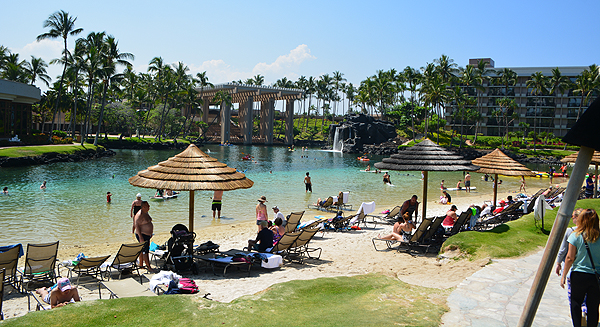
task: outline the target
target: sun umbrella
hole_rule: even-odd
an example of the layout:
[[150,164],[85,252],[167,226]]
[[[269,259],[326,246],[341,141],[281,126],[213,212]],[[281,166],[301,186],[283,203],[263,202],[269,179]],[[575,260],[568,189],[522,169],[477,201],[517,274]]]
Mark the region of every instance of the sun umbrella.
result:
[[189,208],[189,230],[193,232],[194,214],[194,190],[221,190],[226,191],[238,189],[245,189],[253,186],[253,181],[245,177],[244,173],[237,172],[236,168],[231,168],[204,153],[195,144],[190,144],[187,149],[171,158],[147,169],[139,172],[134,176],[128,179],[131,185],[145,188],[158,189],[169,189],[177,191],[190,191]]
[[475,172],[487,174],[494,174],[494,186],[493,205],[496,206],[497,196],[497,188],[498,175],[513,176],[535,176],[537,175],[523,165],[517,162],[506,155],[500,149],[495,149],[495,150],[486,155],[483,156],[472,161],[473,164],[482,167]]
[[[594,190],[593,197],[595,198],[597,197],[598,181],[598,165],[600,165],[600,151],[595,151],[592,157],[591,164],[595,164],[595,171]],[[561,162],[568,163],[575,163],[579,152],[576,152],[562,159]]]
[[423,198],[422,217],[426,218],[427,189],[428,171],[473,171],[478,169],[479,167],[472,165],[470,160],[466,160],[461,156],[438,145],[427,138],[421,142],[411,147],[402,149],[398,154],[391,155],[390,158],[385,158],[380,162],[376,163],[374,166],[379,169],[385,169],[401,171],[423,171]]

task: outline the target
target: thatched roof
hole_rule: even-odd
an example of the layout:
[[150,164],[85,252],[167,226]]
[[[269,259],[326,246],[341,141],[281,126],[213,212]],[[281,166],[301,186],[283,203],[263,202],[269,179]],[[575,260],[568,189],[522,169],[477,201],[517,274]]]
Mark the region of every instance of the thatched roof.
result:
[[237,172],[235,168],[231,168],[206,154],[192,143],[188,148],[181,153],[145,170],[138,172],[136,176],[131,177],[129,181],[132,185],[145,188],[158,189],[169,189],[179,191],[206,190],[222,190],[226,191],[231,190],[249,188],[253,186],[253,181],[245,177],[244,173]]
[[479,173],[494,174],[498,174],[508,176],[533,176],[537,175],[523,165],[517,162],[503,153],[500,149],[496,149],[490,153],[472,161],[472,163],[481,167],[477,172]]
[[478,169],[479,167],[473,165],[470,160],[466,160],[461,156],[438,145],[427,139],[411,147],[401,149],[399,153],[390,156],[390,158],[385,158],[380,162],[373,165],[379,169],[385,169],[401,171],[473,171]]
[[[576,152],[562,159],[561,158],[561,162],[568,163],[575,163],[579,152]],[[595,151],[592,157],[591,164],[596,165],[600,165],[600,151]]]
[[598,127],[598,122],[600,122],[600,97],[598,97],[581,116],[574,125],[563,138],[563,141],[570,144],[589,147],[600,152],[600,138],[595,132]]

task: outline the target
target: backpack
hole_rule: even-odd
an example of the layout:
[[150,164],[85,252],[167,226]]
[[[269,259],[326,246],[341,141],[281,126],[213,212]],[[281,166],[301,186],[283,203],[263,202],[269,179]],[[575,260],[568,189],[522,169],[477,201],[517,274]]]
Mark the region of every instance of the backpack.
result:
[[185,294],[194,294],[199,292],[199,290],[194,280],[187,278],[180,278],[179,281],[179,289],[180,293]]

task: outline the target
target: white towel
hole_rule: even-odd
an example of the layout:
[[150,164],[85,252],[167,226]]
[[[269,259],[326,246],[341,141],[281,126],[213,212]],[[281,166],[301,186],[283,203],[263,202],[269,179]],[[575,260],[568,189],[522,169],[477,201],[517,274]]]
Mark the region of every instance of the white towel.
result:
[[171,280],[172,281],[178,282],[179,280],[182,276],[170,271],[160,271],[160,272],[153,276],[149,283],[149,288],[154,292],[159,284],[162,284],[168,286]]
[[366,215],[371,213],[375,211],[375,201],[371,201],[373,202],[363,202],[357,212],[357,215],[360,214],[361,210],[363,210],[363,213]]
[[343,202],[344,204],[348,203],[349,193],[350,192],[343,192]]
[[337,203],[338,199],[338,196],[333,196],[333,203]]

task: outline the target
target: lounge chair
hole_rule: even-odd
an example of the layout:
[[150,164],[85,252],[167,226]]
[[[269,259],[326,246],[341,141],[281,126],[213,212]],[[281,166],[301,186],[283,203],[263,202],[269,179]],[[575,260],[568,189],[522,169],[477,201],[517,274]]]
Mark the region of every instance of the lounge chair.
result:
[[[320,231],[319,227],[312,229],[303,229],[301,233],[289,248],[288,251],[288,258],[293,261],[295,260],[299,262],[299,263],[303,263],[305,257],[310,258],[319,259],[321,254],[322,250],[321,248],[309,248],[308,244],[312,239],[316,233]],[[309,254],[314,253],[318,251],[318,255],[316,257]]]
[[68,271],[67,276],[71,280],[73,272],[77,273],[77,278],[76,285],[79,285],[79,280],[82,275],[86,275],[94,277],[96,280],[100,275],[100,279],[103,280],[102,273],[100,268],[105,261],[111,256],[109,255],[105,256],[89,258],[82,258],[75,266],[71,267],[67,267]]
[[0,283],[0,320],[4,320],[4,315],[2,310],[3,298],[4,284],[3,280],[4,281],[6,269],[5,268],[1,268],[3,269],[0,269],[0,281],[3,281],[1,282]]
[[20,283],[22,290],[27,291],[29,282],[47,281],[51,283],[56,283],[57,279],[56,266],[56,260],[59,242],[57,241],[52,243],[34,244],[28,244],[27,249],[24,269],[21,273],[21,279]]
[[286,233],[290,233],[295,231],[305,211],[301,211],[303,212],[292,212],[287,218],[287,222],[285,226],[285,231]]
[[527,213],[532,212],[536,201],[539,196],[540,195],[548,189],[541,189],[528,199]]
[[117,298],[133,297],[146,296],[156,296],[156,294],[146,287],[141,284],[142,280],[141,279],[139,284],[135,279],[131,278],[125,278],[127,279],[108,281],[101,281],[98,287],[99,293],[99,297],[101,300],[101,288],[104,287],[109,291],[110,295],[110,299]]
[[445,216],[441,216],[439,217],[435,217],[432,222],[431,225],[423,237],[421,241],[423,243],[432,243],[437,239],[438,239],[437,235],[437,231],[439,230],[442,223],[445,218]]
[[384,215],[366,215],[365,220],[371,217],[371,221],[367,221],[370,223],[374,223],[375,224],[380,223],[392,225],[397,221],[397,217],[399,214],[401,210],[401,206],[396,206],[386,214]]
[[316,205],[309,205],[309,208],[312,208],[310,207],[320,210],[329,210],[333,205],[333,197],[329,196],[331,197],[329,197],[321,203],[317,203]]
[[341,209],[352,210],[352,205],[348,203],[349,199],[349,192],[342,192],[343,194],[343,203]]
[[17,244],[9,247],[3,247],[7,249],[6,251],[0,253],[0,269],[5,269],[5,274],[3,280],[3,285],[10,285],[16,290],[21,292],[20,277],[17,277],[17,266],[19,257],[22,255],[22,244]]
[[287,232],[283,235],[282,236],[279,240],[269,251],[269,253],[277,254],[281,254],[285,257],[286,254],[287,256],[287,252],[290,247],[296,240],[300,235],[303,232],[299,231],[297,232],[287,233]]
[[112,269],[116,269],[119,273],[119,279],[120,279],[124,270],[135,270],[140,278],[140,283],[142,283],[142,276],[139,272],[139,267],[137,263],[137,260],[140,254],[145,243],[134,243],[130,244],[122,244],[120,248],[112,262],[108,268],[108,275],[107,279],[110,280],[112,271]]
[[[394,245],[398,243],[396,250],[400,251],[401,248],[405,247],[409,248],[408,249],[409,254],[414,246],[419,246],[419,243],[425,234],[428,230],[432,223],[434,218],[429,218],[422,221],[419,225],[416,230],[412,235],[408,242],[393,240],[389,240],[377,238],[373,238],[372,242],[376,251],[382,251],[385,249],[378,249],[376,242],[385,242],[386,246],[386,249],[394,249]],[[426,253],[429,246],[426,244]]]
[[461,231],[462,227],[468,223],[472,214],[472,212],[469,208],[468,210],[462,212],[452,227],[448,235],[451,236]]
[[520,217],[523,213],[516,211],[523,205],[523,201],[519,201],[510,205],[505,208],[500,212],[493,216],[485,219],[477,223],[474,228],[476,230],[488,230],[508,221],[516,219]]
[[335,231],[342,231],[347,230],[351,219],[353,219],[356,215],[355,213],[354,215],[350,215],[339,219],[334,218],[331,222],[326,222],[324,225],[326,231],[332,230]]

